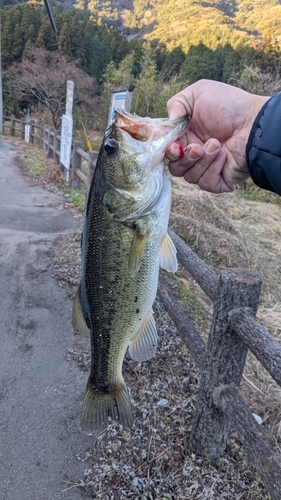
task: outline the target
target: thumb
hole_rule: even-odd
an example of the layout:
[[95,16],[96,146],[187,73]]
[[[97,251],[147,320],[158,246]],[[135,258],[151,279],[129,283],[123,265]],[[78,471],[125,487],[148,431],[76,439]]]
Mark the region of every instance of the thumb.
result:
[[189,104],[186,98],[183,94],[183,92],[180,92],[171,98],[167,103],[168,116],[170,120],[174,120],[183,116],[192,116],[192,108]]

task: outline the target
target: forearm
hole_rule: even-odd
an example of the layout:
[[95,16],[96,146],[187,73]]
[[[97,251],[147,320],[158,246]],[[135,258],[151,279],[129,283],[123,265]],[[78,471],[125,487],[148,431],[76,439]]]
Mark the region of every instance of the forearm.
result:
[[258,114],[255,120],[248,139],[246,150],[247,161],[250,175],[255,183],[260,187],[277,193],[281,195],[281,93],[278,93],[266,102]]

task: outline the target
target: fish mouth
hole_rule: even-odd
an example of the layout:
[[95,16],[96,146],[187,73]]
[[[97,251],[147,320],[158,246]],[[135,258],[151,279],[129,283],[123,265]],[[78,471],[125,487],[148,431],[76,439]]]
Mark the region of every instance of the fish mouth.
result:
[[189,118],[186,116],[178,118],[174,120],[170,120],[167,118],[158,118],[140,117],[127,112],[119,107],[114,108],[114,116],[113,120],[118,130],[128,133],[133,139],[141,142],[145,142],[151,140],[157,140],[165,136],[176,129],[178,130],[178,138],[184,132],[189,122]]

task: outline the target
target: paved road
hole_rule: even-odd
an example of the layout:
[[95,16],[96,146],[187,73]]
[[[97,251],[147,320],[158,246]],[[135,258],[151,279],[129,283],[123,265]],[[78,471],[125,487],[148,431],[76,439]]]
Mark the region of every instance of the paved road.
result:
[[80,478],[83,474],[83,465],[74,456],[88,447],[90,438],[79,429],[79,419],[86,378],[75,362],[66,361],[67,348],[72,347],[74,339],[71,327],[71,303],[66,293],[51,276],[49,251],[61,234],[73,231],[79,223],[63,208],[61,198],[38,187],[30,187],[18,170],[14,160],[16,153],[7,142],[0,139],[0,429],[0,500],[74,500],[82,498],[79,490],[73,489],[63,492],[67,486],[63,477]]

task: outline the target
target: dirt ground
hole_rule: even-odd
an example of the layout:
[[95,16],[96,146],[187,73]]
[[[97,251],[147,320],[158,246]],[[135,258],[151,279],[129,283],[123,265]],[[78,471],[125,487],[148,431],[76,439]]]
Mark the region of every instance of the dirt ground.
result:
[[16,165],[16,152],[8,142],[0,139],[0,204],[1,208],[0,225],[0,262],[1,276],[0,299],[0,328],[1,350],[0,373],[0,500],[56,500],[60,499],[77,500],[81,498],[79,490],[68,490],[69,480],[83,474],[83,465],[74,457],[78,450],[87,449],[89,437],[80,431],[79,416],[87,376],[76,363],[67,357],[67,348],[73,345],[74,339],[70,321],[72,304],[66,292],[50,274],[50,259],[52,248],[63,235],[69,234],[77,228],[79,221],[63,208],[62,196],[30,185],[21,175]]
[[[80,198],[81,192],[72,194],[58,191],[60,173],[38,148],[10,139],[0,142],[0,206],[0,262],[1,270],[0,315],[1,360],[0,365],[0,500],[80,500],[256,500],[265,500],[269,497],[255,469],[248,460],[237,435],[230,433],[226,454],[216,461],[193,456],[189,441],[200,378],[200,374],[161,303],[155,302],[154,310],[159,334],[159,344],[156,356],[148,362],[136,363],[126,356],[123,367],[124,377],[131,390],[135,421],[131,431],[113,424],[96,440],[80,430],[80,414],[90,360],[88,339],[75,339],[70,325],[71,301],[79,279],[80,265],[80,241],[82,210],[71,208],[74,199]],[[281,280],[280,206],[256,202],[249,202],[235,194],[215,196],[202,192],[178,179],[173,179],[173,202],[170,222],[174,230],[218,273],[222,267],[245,267],[260,273],[264,280],[258,317],[277,339],[281,341]],[[248,355],[241,390],[251,410],[262,418],[262,427],[271,434],[275,451],[281,451],[280,390],[253,357]],[[178,275],[186,285],[182,292],[188,314],[206,340],[213,307],[191,277],[180,267]],[[22,176],[17,166],[32,163],[35,175],[28,173],[32,183]],[[180,289],[176,281],[173,288]]]

